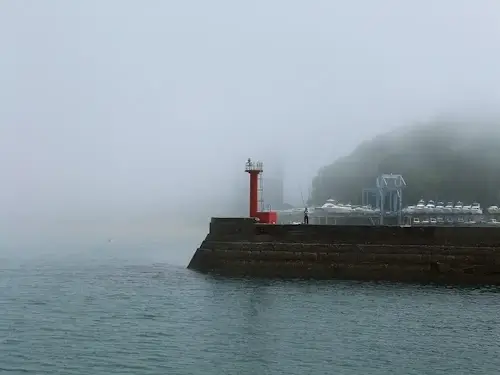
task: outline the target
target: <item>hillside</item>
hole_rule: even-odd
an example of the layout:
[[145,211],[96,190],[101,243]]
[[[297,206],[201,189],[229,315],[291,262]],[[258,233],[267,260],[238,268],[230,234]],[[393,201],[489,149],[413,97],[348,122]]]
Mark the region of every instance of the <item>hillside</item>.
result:
[[374,186],[376,177],[383,173],[402,174],[408,185],[403,195],[405,204],[415,203],[422,198],[427,200],[432,199],[447,201],[461,200],[468,203],[477,200],[484,206],[500,203],[500,122],[496,124],[484,124],[449,122],[447,123],[432,123],[399,129],[390,133],[380,135],[369,141],[363,142],[349,155],[339,159],[330,165],[323,167],[313,181],[312,204],[323,204],[327,198],[333,198],[342,202],[361,203],[362,188]]

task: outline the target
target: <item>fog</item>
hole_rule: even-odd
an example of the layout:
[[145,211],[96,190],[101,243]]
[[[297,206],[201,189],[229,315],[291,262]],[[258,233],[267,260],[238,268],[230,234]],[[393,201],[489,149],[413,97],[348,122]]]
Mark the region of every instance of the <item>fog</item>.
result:
[[323,0],[215,1],[37,1],[5,0],[0,3],[0,164],[2,187],[0,197],[3,251],[65,251],[103,246],[111,238],[116,239],[116,248],[155,249],[182,263],[204,237],[210,215],[227,213],[236,185],[247,178],[242,168],[247,157],[262,159],[269,168],[284,165],[286,201],[297,204],[320,167],[349,152],[363,140],[398,126],[427,120],[443,114],[495,113],[500,97],[500,4],[496,0],[344,1]]

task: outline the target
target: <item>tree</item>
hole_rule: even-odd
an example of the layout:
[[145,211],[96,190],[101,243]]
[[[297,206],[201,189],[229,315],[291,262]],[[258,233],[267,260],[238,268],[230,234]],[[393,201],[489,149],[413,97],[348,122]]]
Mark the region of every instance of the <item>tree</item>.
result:
[[478,201],[484,206],[500,203],[500,123],[495,127],[488,124],[482,124],[454,122],[444,122],[401,128],[388,134],[383,134],[361,144],[350,154],[321,169],[313,180],[312,204],[322,204],[329,198],[360,205],[363,188],[374,187],[377,176],[383,173],[402,174],[407,184],[404,194],[404,204],[414,204],[420,199],[435,199],[445,201],[462,201],[470,204],[474,201]]

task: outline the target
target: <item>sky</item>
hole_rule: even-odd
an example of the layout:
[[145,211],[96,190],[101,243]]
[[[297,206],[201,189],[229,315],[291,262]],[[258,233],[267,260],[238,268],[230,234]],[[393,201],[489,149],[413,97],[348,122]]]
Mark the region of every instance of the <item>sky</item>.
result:
[[495,112],[500,98],[500,3],[495,0],[344,1],[326,0],[300,1],[162,0],[52,1],[0,0],[0,170],[2,174],[0,222],[17,229],[20,222],[40,229],[40,224],[124,220],[164,217],[197,215],[198,208],[204,206],[203,219],[213,212],[222,212],[236,185],[247,178],[243,171],[246,158],[261,159],[270,171],[284,165],[286,201],[299,202],[301,190],[306,191],[319,168],[350,152],[359,142],[396,127],[428,120],[443,114]]

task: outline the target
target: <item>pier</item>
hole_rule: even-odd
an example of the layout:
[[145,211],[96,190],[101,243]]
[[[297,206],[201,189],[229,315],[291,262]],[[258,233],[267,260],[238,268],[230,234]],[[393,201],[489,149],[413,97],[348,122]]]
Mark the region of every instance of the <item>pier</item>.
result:
[[[234,277],[300,278],[325,279],[379,280],[406,282],[484,285],[500,285],[500,228],[493,225],[456,225],[446,220],[452,217],[459,224],[462,217],[465,223],[465,213],[443,215],[444,224],[437,225],[424,225],[427,217],[431,223],[430,212],[413,212],[405,216],[399,202],[397,212],[369,210],[361,211],[352,210],[343,214],[331,212],[323,209],[314,210],[311,224],[275,224],[281,213],[258,211],[258,174],[262,173],[262,164],[257,164],[258,172],[250,172],[250,216],[246,218],[212,218],[208,234],[191,259],[188,268],[199,272]],[[486,216],[470,214],[467,221],[484,220]],[[302,210],[289,210],[290,215],[304,215]],[[255,171],[250,158],[245,171]],[[421,225],[413,225],[417,218],[422,220]],[[403,221],[408,221],[411,225],[403,225]],[[387,191],[380,189],[382,195]]]

